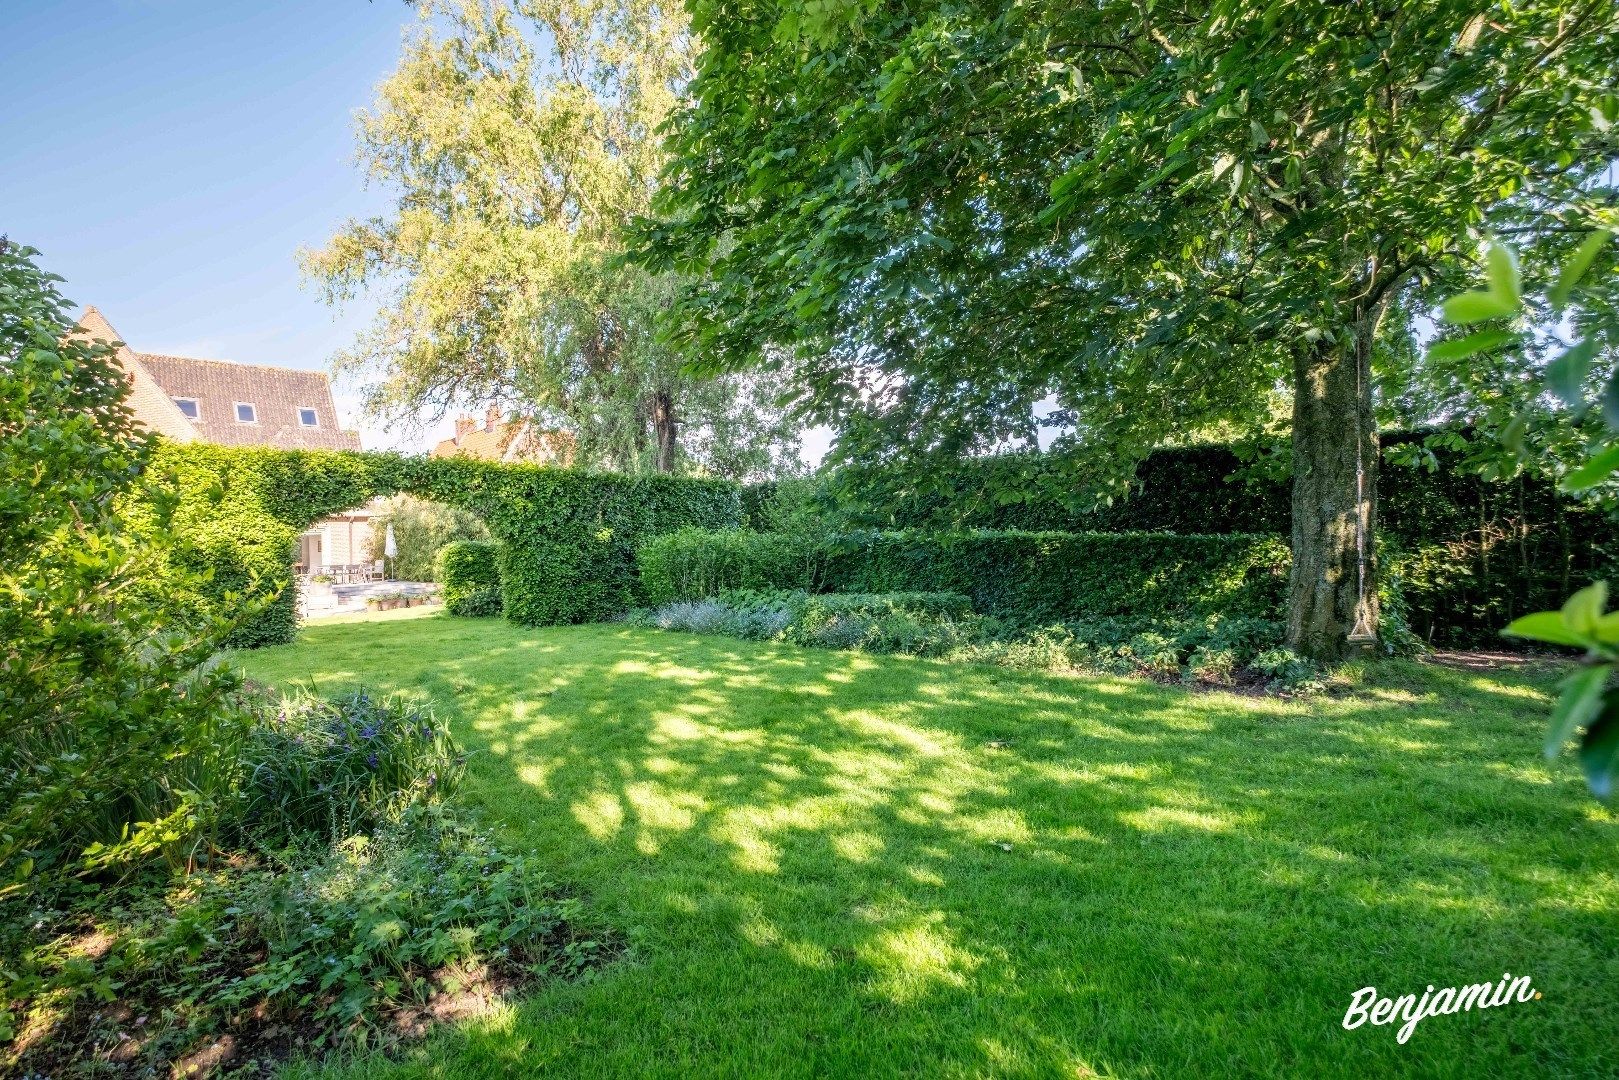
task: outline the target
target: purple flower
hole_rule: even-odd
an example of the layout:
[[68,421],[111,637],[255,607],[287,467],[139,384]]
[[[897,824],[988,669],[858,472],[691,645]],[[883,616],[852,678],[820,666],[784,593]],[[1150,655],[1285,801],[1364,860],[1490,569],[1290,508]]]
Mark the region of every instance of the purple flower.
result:
[[361,738],[367,740],[373,739],[378,734],[378,726],[373,724],[363,727],[360,733]]
[[377,754],[373,753],[367,756],[368,767],[375,769],[378,764],[378,759]]

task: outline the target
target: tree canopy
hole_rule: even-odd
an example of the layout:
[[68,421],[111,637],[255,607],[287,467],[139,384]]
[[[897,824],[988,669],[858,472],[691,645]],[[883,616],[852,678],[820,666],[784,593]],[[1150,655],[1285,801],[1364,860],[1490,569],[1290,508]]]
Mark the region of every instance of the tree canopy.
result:
[[695,3],[694,26],[705,41],[689,105],[671,127],[675,161],[645,246],[651,263],[686,273],[679,332],[717,366],[746,369],[792,354],[806,373],[800,389],[813,416],[841,424],[841,456],[921,462],[1033,439],[1042,424],[1087,449],[1085,461],[1124,463],[1154,445],[1218,423],[1255,423],[1280,385],[1291,393],[1295,487],[1292,643],[1318,654],[1340,651],[1352,627],[1377,622],[1367,577],[1376,525],[1366,462],[1375,461],[1374,356],[1422,305],[1420,292],[1466,267],[1487,227],[1511,231],[1522,245],[1560,249],[1609,204],[1618,102],[1610,90],[1617,13],[1602,0],[1353,4],[1256,0],[1150,5],[1106,0],[1092,5],[957,3]]
[[378,87],[376,103],[359,117],[359,158],[369,178],[397,193],[388,215],[349,222],[319,250],[304,253],[305,272],[334,303],[375,287],[385,299],[376,322],[339,361],[340,367],[371,377],[366,407],[381,417],[441,416],[454,407],[493,402],[574,434],[581,463],[625,469],[693,467],[738,476],[772,472],[797,449],[769,375],[696,378],[683,372],[684,357],[656,339],[654,329],[676,293],[675,276],[622,264],[623,229],[632,216],[646,211],[665,160],[657,132],[690,74],[692,42],[679,6],[639,0],[424,0],[397,69]]

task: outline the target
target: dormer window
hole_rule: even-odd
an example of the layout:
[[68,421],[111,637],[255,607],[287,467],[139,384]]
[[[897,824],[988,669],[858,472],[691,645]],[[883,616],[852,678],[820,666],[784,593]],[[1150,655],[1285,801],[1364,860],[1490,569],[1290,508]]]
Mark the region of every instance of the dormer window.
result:
[[173,399],[181,414],[188,419],[195,420],[200,419],[200,408],[197,400],[188,398],[177,398]]
[[254,404],[238,402],[235,405],[236,418],[239,423],[251,424],[256,423],[256,412]]
[[299,422],[301,426],[311,428],[319,427],[317,409],[304,407],[299,407],[298,412]]

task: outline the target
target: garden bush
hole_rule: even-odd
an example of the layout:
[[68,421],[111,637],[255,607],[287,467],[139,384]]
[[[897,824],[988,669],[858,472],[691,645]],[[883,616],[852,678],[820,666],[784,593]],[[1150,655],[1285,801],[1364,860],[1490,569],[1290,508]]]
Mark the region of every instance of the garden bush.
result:
[[[69,1075],[85,1062],[125,1061],[130,1075],[185,1075],[181,1062],[231,1039],[235,1064],[266,1075],[276,1058],[301,1050],[394,1043],[432,1022],[438,998],[452,1002],[461,993],[497,994],[538,974],[578,975],[606,956],[607,938],[586,926],[580,901],[563,895],[531,862],[494,844],[469,818],[444,806],[416,806],[380,823],[375,830],[219,862],[195,873],[178,889],[166,878],[138,878],[96,889],[64,889],[22,905],[20,897],[0,901],[0,949],[8,959],[0,975],[0,1071],[9,1075]],[[105,952],[86,954],[79,946],[87,934],[110,943]]]
[[474,541],[464,540],[449,543],[439,550],[435,575],[440,584],[447,613],[458,616],[487,616],[500,614],[502,608],[500,560],[500,545],[491,541]]
[[801,645],[920,655],[939,655],[969,639],[975,620],[966,597],[957,594],[923,593],[813,595],[802,591],[727,590],[714,597],[692,601],[675,601],[650,610],[633,612],[628,621],[653,628],[733,636],[753,640],[781,640]]
[[125,405],[129,387],[109,347],[72,337],[68,303],[34,261],[37,252],[0,239],[0,715],[6,730],[0,741],[0,896],[48,872],[71,873],[189,844],[221,793],[215,763],[239,718],[230,701],[237,681],[230,670],[210,663],[230,625],[187,602],[188,592],[210,584],[183,568],[189,552],[180,533],[174,492],[150,468],[154,448]]
[[[52,1072],[79,1061],[102,1060],[113,1046],[135,1058],[145,1074],[167,1073],[180,1058],[228,1033],[250,1052],[261,1031],[284,1021],[307,1034],[310,1049],[376,1033],[390,1038],[400,1010],[428,1006],[432,995],[470,985],[493,991],[538,972],[577,974],[601,956],[601,939],[582,932],[579,902],[564,898],[525,860],[502,851],[443,800],[455,787],[464,761],[443,726],[423,707],[359,690],[333,698],[260,696],[245,703],[253,721],[229,748],[231,796],[224,802],[211,845],[183,882],[168,873],[147,872],[90,885],[59,878],[50,887],[0,901],[0,1071]],[[74,946],[88,930],[112,943],[105,952],[87,955]],[[122,1021],[108,1022],[94,1003],[116,998],[129,1012]],[[9,1056],[8,1041],[41,1024],[51,1037],[19,1040],[21,1056]],[[127,1046],[130,1016],[146,1015],[153,1021]]]
[[646,602],[655,605],[714,596],[727,589],[772,589],[817,591],[824,553],[816,540],[808,536],[734,529],[721,531],[684,529],[644,541],[636,556]]

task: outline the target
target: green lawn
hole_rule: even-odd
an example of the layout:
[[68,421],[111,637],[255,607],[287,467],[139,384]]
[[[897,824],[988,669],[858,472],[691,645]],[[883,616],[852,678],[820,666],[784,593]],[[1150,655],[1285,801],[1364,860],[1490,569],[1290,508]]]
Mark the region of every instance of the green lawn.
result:
[[[515,844],[531,850],[629,940],[629,954],[591,981],[553,986],[498,1015],[448,1030],[395,1061],[361,1058],[352,1075],[501,1076],[548,1070],[559,1076],[1132,1076],[1613,1075],[1619,1071],[1619,826],[1587,797],[1568,760],[1546,767],[1537,756],[1550,673],[1487,674],[1396,663],[1377,668],[1350,697],[1301,703],[1201,694],[1124,679],[1053,677],[601,626],[539,630],[413,613],[312,625],[299,644],[243,655],[248,673],[266,682],[368,685],[428,695],[474,756],[466,793]],[[1501,978],[1528,973],[1544,1000],[1424,1020],[1402,1047],[1392,1026],[1340,1029],[1351,995],[1370,983],[1391,994]]]

